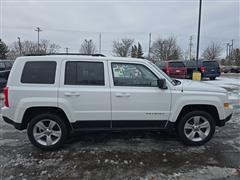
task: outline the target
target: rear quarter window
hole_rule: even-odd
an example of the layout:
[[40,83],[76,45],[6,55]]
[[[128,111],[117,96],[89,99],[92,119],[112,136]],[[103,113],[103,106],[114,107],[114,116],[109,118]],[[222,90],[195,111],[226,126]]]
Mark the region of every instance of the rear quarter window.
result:
[[21,83],[40,84],[54,84],[55,80],[56,66],[56,62],[54,61],[28,61],[30,62],[26,62],[24,67],[23,70],[21,78]]

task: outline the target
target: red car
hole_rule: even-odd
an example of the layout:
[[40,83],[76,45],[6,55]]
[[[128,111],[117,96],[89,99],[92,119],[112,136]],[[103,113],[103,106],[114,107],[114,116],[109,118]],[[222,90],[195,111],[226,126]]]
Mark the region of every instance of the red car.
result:
[[170,60],[168,61],[160,61],[156,63],[156,65],[172,78],[177,78],[182,79],[186,78],[186,68],[184,62],[179,60]]

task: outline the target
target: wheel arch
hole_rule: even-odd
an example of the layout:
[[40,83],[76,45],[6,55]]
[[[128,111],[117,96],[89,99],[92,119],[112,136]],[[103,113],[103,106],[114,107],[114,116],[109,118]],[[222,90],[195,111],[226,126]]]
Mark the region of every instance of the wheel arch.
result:
[[39,114],[45,114],[49,113],[50,114],[55,114],[59,116],[63,119],[67,126],[68,127],[72,129],[71,125],[68,118],[66,114],[61,108],[57,107],[45,107],[39,106],[41,107],[31,107],[26,109],[24,113],[22,121],[22,125],[23,129],[26,129],[28,125],[28,124],[32,118]]
[[209,105],[197,104],[194,104],[190,105],[185,105],[181,110],[177,118],[175,125],[177,126],[178,123],[186,113],[193,111],[203,111],[208,113],[212,116],[215,121],[216,125],[218,125],[220,120],[217,108],[213,105]]

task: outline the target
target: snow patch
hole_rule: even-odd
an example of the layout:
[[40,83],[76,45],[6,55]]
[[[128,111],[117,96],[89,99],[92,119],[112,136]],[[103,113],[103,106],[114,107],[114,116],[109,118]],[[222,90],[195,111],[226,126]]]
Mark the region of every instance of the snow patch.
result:
[[162,173],[153,174],[149,174],[145,177],[144,178],[140,178],[141,180],[158,179],[162,179],[181,180],[189,180],[196,179],[200,180],[215,179],[226,178],[232,176],[237,176],[237,173],[236,173],[238,170],[234,168],[230,168],[218,167],[207,166],[207,167],[193,169],[188,172],[176,172],[172,174],[167,175]]

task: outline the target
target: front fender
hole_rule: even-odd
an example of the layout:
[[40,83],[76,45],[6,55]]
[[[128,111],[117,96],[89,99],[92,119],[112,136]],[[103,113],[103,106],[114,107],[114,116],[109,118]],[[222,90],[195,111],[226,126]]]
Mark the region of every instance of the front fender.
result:
[[169,120],[171,122],[176,122],[178,116],[183,108],[188,105],[210,105],[215,107],[216,108],[220,119],[224,119],[225,117],[223,106],[223,102],[221,98],[214,93],[214,96],[210,93],[199,94],[199,92],[191,92],[191,94],[186,92],[182,93],[181,92],[181,96],[179,93],[173,93],[173,97],[172,108]]

